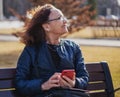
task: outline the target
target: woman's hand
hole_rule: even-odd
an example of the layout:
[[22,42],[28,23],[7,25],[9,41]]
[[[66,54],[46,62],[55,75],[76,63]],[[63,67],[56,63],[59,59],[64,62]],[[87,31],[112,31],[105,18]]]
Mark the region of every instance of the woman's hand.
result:
[[60,79],[60,86],[64,88],[66,87],[71,88],[75,86],[75,74],[73,79],[71,79],[66,76],[62,76]]
[[47,81],[41,85],[42,90],[48,90],[54,87],[60,87],[59,78],[60,80],[60,73],[55,73],[54,75],[50,77],[48,81]]

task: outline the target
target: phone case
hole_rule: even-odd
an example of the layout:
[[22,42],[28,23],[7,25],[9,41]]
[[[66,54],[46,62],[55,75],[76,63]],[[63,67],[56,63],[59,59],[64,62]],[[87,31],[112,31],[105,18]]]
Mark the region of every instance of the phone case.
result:
[[71,79],[73,79],[75,72],[75,70],[73,69],[71,70],[63,70],[61,76],[64,76],[62,75],[69,77]]

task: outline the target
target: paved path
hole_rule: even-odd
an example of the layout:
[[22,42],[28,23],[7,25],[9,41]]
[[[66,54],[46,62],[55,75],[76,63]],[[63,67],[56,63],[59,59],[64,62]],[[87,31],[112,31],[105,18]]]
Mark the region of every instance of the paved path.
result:
[[112,40],[98,39],[70,39],[81,45],[86,45],[99,46],[107,46],[120,47],[120,40]]
[[[85,45],[94,46],[109,46],[116,47],[120,47],[120,40],[112,40],[98,39],[86,39],[72,38],[66,38],[76,42],[77,43],[81,45]],[[0,35],[0,41],[17,41],[20,40],[16,37],[11,35]]]

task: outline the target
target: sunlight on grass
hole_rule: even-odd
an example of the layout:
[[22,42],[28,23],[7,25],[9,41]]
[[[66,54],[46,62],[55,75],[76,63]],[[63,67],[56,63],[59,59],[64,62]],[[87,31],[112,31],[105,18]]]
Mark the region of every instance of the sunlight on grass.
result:
[[20,53],[24,46],[24,45],[18,42],[0,42],[0,67],[15,67],[16,66],[16,62]]
[[23,44],[18,42],[0,42],[0,54],[4,54],[14,51],[21,50],[22,47],[23,49]]
[[80,30],[80,31],[69,34],[68,35],[67,37],[70,38],[118,38],[119,40],[120,36],[120,27],[119,29],[115,28],[114,29],[112,28],[102,27],[104,28],[98,27],[86,27]]
[[1,27],[0,32],[0,34],[4,34],[9,35],[13,33],[19,32],[20,31],[21,32],[23,28],[22,27],[20,28],[6,28],[8,29],[4,28],[2,29]]
[[69,34],[67,37],[72,38],[81,38],[79,37],[84,38],[92,38],[93,37],[92,30],[91,31],[90,27],[87,27],[80,30],[80,31]]

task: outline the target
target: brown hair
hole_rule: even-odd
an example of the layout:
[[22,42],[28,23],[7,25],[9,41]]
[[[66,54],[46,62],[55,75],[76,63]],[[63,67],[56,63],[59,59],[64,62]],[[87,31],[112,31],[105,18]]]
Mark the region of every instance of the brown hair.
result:
[[24,44],[29,45],[37,45],[41,43],[42,41],[46,41],[45,38],[45,31],[42,26],[42,24],[43,24],[47,21],[48,21],[51,10],[51,9],[55,8],[53,5],[49,4],[45,4],[45,5],[37,7],[37,10],[33,16],[34,17],[30,20],[29,24],[28,24],[23,36],[22,35],[21,40]]

